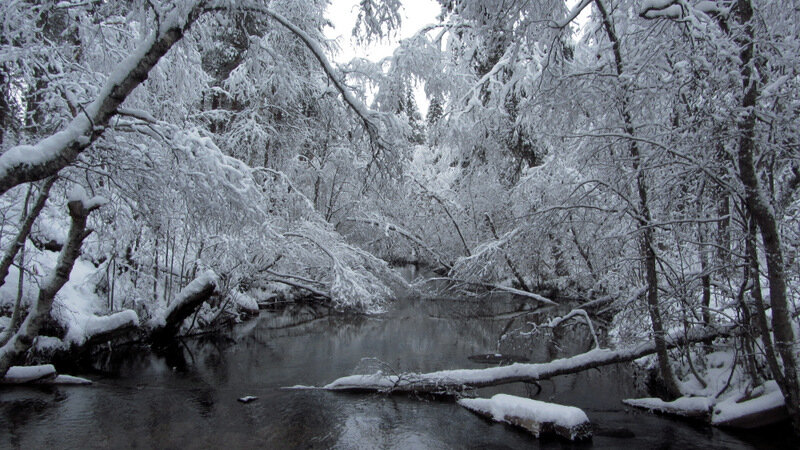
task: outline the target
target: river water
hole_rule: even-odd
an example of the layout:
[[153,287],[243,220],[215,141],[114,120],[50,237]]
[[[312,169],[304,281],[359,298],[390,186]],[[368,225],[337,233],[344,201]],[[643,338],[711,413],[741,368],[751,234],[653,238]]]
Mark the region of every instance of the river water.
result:
[[[735,433],[624,408],[619,399],[644,394],[636,389],[628,366],[613,366],[541,382],[540,387],[519,384],[479,390],[481,397],[504,392],[582,407],[597,429],[590,443],[570,444],[556,438],[538,440],[510,426],[488,422],[450,401],[398,396],[332,393],[319,390],[287,390],[281,388],[297,385],[321,386],[337,377],[361,372],[485,367],[467,358],[472,355],[498,351],[498,337],[524,319],[510,320],[508,312],[532,308],[523,301],[500,297],[472,298],[407,299],[395,302],[385,314],[367,317],[324,314],[308,306],[277,312],[263,312],[259,318],[238,325],[227,335],[192,339],[167,354],[157,355],[148,351],[114,351],[82,374],[96,381],[92,386],[0,388],[0,448],[225,448],[229,449],[252,448],[564,448],[569,446],[607,448],[750,448],[780,445],[783,433]],[[554,342],[539,336],[522,346],[516,341],[514,351],[537,362],[587,349],[591,342],[584,333],[569,330]],[[245,405],[236,399],[248,394],[259,398]]]

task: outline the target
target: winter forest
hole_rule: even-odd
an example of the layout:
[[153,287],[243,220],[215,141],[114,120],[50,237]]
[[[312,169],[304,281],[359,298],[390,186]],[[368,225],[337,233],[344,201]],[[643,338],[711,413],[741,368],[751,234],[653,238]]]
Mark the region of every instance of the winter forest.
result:
[[[411,448],[560,447],[574,440],[605,448],[748,448],[792,446],[800,431],[800,6],[787,0],[180,0],[1,0],[0,16],[0,448]],[[416,30],[425,5],[436,12]],[[375,45],[388,49],[380,58],[365,55]],[[331,31],[342,17],[349,29]]]

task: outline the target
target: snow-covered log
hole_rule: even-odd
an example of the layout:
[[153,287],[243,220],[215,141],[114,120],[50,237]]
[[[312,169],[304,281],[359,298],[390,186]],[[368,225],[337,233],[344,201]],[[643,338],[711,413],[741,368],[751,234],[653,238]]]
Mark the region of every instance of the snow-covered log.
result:
[[443,278],[455,282],[475,285],[506,292],[516,295],[533,299],[545,305],[554,306],[558,306],[559,304],[552,300],[538,294],[517,289],[512,287],[504,286],[494,283],[477,282],[459,279],[449,278]]
[[753,396],[732,395],[718,403],[713,397],[682,397],[668,403],[656,398],[628,399],[623,400],[623,404],[664,414],[700,419],[717,426],[748,429],[774,424],[786,420],[788,415],[784,397],[778,385],[774,380],[770,380],[758,389],[758,394]]
[[151,338],[154,342],[163,342],[169,339],[178,332],[184,320],[188,317],[204,302],[216,291],[218,284],[218,278],[215,272],[211,270],[207,270],[187,285],[177,296],[159,318],[154,319],[152,323],[153,327]]
[[504,394],[498,394],[489,399],[478,398],[472,399],[460,399],[458,404],[478,414],[499,422],[507,423],[521,427],[529,431],[537,438],[542,434],[554,433],[569,440],[581,440],[591,438],[592,434],[591,424],[584,411],[579,408],[550,403]]
[[651,411],[663,414],[670,415],[708,420],[709,419],[714,402],[706,397],[681,397],[673,401],[667,402],[657,398],[625,399],[621,401],[626,405]]
[[31,366],[13,366],[8,369],[4,377],[0,378],[0,384],[23,384],[50,378],[55,378],[57,374],[54,366],[50,364],[45,365]]
[[71,328],[66,337],[67,341],[79,345],[84,345],[89,346],[107,342],[128,333],[137,331],[139,328],[139,318],[135,311],[131,310],[124,310],[116,313],[105,316],[97,316],[93,315],[89,317],[78,332],[77,328]]
[[[449,370],[427,373],[408,373],[397,375],[386,375],[380,372],[369,375],[353,375],[340,378],[325,386],[324,389],[335,391],[417,392],[444,394],[461,391],[467,388],[477,388],[517,382],[532,382],[551,378],[555,376],[580,372],[585,370],[623,362],[628,362],[656,352],[655,343],[651,341],[636,347],[618,350],[598,349],[570,357],[551,361],[547,363],[519,364],[481,369],[467,369]],[[667,339],[667,346],[671,348],[730,334],[730,329],[715,330],[709,329],[696,329],[686,335],[674,335]]]

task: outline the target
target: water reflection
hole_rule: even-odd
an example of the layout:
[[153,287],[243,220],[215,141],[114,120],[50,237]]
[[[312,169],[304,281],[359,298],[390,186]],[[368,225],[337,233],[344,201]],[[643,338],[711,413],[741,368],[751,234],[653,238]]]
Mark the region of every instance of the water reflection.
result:
[[[500,351],[522,355],[535,362],[586,350],[591,341],[581,327],[566,328],[552,344],[546,334],[499,341],[499,337],[537,317],[555,313],[551,310],[539,310],[525,301],[497,296],[461,299],[408,299],[397,303],[387,314],[373,317],[339,315],[301,305],[283,311],[263,312],[259,319],[237,326],[226,336],[212,335],[192,339],[159,354],[143,351],[112,355],[88,375],[97,381],[93,387],[25,388],[0,389],[0,447],[47,448],[478,448],[570,447],[559,440],[538,440],[513,428],[489,423],[449,401],[433,401],[402,396],[346,395],[314,390],[282,390],[284,386],[324,384],[340,376],[376,367],[388,370],[434,370],[459,367],[483,367],[468,356]],[[648,448],[671,447],[746,448],[761,435],[738,435],[624,409],[618,399],[636,395],[628,369],[619,365],[538,383],[481,389],[479,395],[504,392],[581,406],[599,429],[591,445],[603,448]],[[260,397],[247,405],[235,400],[246,394]]]

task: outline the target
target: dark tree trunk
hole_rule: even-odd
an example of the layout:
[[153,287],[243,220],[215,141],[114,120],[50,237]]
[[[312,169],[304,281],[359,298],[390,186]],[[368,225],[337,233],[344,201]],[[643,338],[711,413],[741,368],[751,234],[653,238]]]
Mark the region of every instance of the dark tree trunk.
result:
[[[651,225],[652,218],[648,203],[647,181],[641,163],[641,153],[636,140],[631,140],[629,151],[633,162],[633,168],[636,173],[636,188],[638,196],[638,218],[640,229],[639,243],[640,254],[643,259],[647,287],[646,298],[648,310],[653,330],[655,348],[657,356],[660,375],[668,396],[673,397],[678,397],[680,392],[676,384],[669,362],[663,322],[658,297],[658,277],[656,263],[656,256],[654,248],[654,231]],[[602,19],[604,28],[608,37],[612,44],[617,75],[621,78],[624,73],[619,39],[606,9],[600,0],[596,0],[595,3]],[[621,111],[625,131],[630,137],[635,137],[635,130],[628,105],[627,92],[623,92]]]
[[738,0],[736,7],[737,18],[744,29],[744,35],[736,38],[741,48],[740,54],[743,95],[742,100],[743,118],[738,122],[739,136],[737,158],[740,180],[744,186],[746,207],[759,227],[764,247],[772,313],[772,326],[776,349],[783,363],[783,372],[782,381],[778,379],[792,421],[794,432],[800,436],[800,388],[797,377],[797,365],[793,349],[795,338],[792,328],[788,303],[783,254],[777,217],[758,176],[754,162],[756,123],[756,106],[759,95],[759,85],[758,74],[754,66],[758,65],[755,55],[755,33],[753,23],[753,9],[750,0]]

